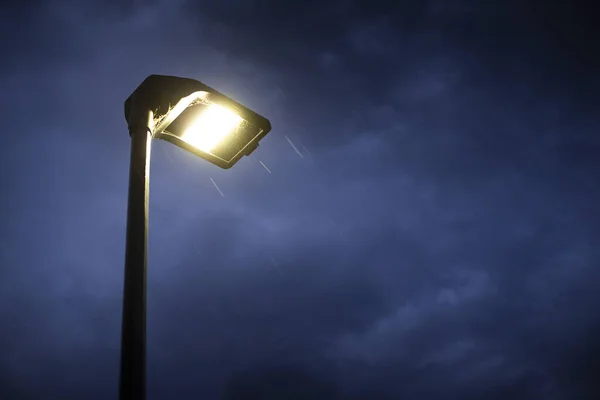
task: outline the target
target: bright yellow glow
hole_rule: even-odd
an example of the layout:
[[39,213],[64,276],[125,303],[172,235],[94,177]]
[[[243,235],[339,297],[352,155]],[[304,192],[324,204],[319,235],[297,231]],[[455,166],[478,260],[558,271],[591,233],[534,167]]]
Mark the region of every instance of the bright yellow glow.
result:
[[195,121],[185,131],[181,139],[205,152],[209,152],[221,142],[229,134],[239,125],[242,120],[239,116],[223,107],[216,105],[209,105]]

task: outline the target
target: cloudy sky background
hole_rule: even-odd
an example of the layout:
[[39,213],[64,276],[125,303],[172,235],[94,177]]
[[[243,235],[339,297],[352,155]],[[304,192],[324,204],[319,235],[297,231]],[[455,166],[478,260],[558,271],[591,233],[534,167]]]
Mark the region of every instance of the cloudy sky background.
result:
[[0,88],[4,131],[0,155],[0,397],[8,399],[109,399],[117,395],[129,144],[122,102],[149,73],[191,76],[213,86],[269,118],[274,128],[254,154],[225,172],[164,142],[153,142],[148,293],[148,399],[239,399],[239,392],[282,398],[303,390],[309,399],[592,399],[600,397],[597,292],[599,279],[600,201],[599,77],[592,17],[583,9],[547,1],[544,7],[523,2],[427,1],[422,2],[352,1],[138,1],[124,2],[55,0],[0,7]]

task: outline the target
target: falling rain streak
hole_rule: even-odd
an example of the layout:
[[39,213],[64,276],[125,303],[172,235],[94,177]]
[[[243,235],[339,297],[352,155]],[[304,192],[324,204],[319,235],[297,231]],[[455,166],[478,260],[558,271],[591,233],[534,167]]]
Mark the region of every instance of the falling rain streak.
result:
[[301,145],[304,151],[308,156],[310,158],[312,158],[312,155],[311,154],[306,147],[302,144]]
[[285,137],[288,142],[292,147],[297,154],[303,159],[304,159],[304,156],[302,154],[293,143],[289,138],[287,135]]
[[169,153],[169,152],[166,147],[160,146],[161,147],[163,152],[166,156],[170,163],[171,164],[175,164],[175,162],[172,157]]
[[268,167],[261,161],[259,159],[259,162],[270,175],[272,173]]
[[214,182],[213,178],[210,178],[210,179],[214,186],[222,197],[225,197],[223,193],[217,185],[215,181]]
[[272,256],[271,258],[270,256],[270,259],[275,268],[276,268],[281,276],[283,276],[283,273],[281,269],[277,263]]
[[308,158],[312,158],[312,156],[310,152],[306,146],[298,139],[299,147],[302,148],[304,155],[308,156]]

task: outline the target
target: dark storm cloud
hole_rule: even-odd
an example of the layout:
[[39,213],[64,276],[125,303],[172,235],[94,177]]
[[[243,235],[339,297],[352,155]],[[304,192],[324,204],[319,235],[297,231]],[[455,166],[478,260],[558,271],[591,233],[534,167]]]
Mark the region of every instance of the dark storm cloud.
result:
[[[461,2],[368,2],[226,2],[148,2],[115,7],[97,1],[84,6],[64,1],[7,18],[6,33],[21,27],[30,50],[8,45],[15,56],[0,85],[17,96],[3,101],[10,124],[21,134],[9,137],[0,157],[2,186],[11,188],[2,201],[2,267],[2,388],[15,392],[7,397],[111,398],[116,392],[128,144],[122,117],[122,101],[149,72],[192,76],[233,95],[269,117],[275,128],[256,154],[244,160],[235,171],[219,171],[163,143],[154,143],[149,275],[149,398],[218,398],[224,388],[232,399],[242,390],[286,397],[281,390],[311,389],[310,398],[399,398],[583,398],[594,393],[593,359],[585,358],[599,326],[593,309],[598,259],[598,205],[596,121],[590,105],[597,80],[583,67],[573,79],[574,66],[584,65],[588,24],[571,10]],[[564,14],[580,21],[578,32],[561,28]]]
[[[283,86],[288,99],[290,119],[298,127],[308,121],[319,121],[306,133],[315,145],[337,145],[345,138],[366,130],[376,130],[390,145],[390,158],[413,171],[440,175],[446,172],[448,180],[459,174],[465,179],[488,170],[529,160],[533,147],[551,141],[548,130],[560,126],[564,119],[571,121],[592,115],[588,103],[598,82],[591,59],[588,44],[592,22],[574,6],[531,5],[520,2],[493,4],[477,2],[407,2],[400,7],[390,2],[331,2],[315,11],[307,4],[290,5],[266,0],[254,2],[252,7],[243,2],[190,2],[188,8],[198,8],[199,31],[225,48],[259,66],[285,74]],[[577,137],[586,133],[576,132],[573,144],[580,143]]]
[[[404,392],[407,396],[440,398],[451,387],[465,398],[550,397],[578,393],[556,375],[564,355],[557,349],[574,340],[571,325],[593,330],[595,315],[574,312],[560,298],[579,303],[572,287],[594,278],[598,255],[592,243],[598,232],[588,218],[599,193],[591,171],[597,170],[597,142],[592,135],[589,96],[580,88],[599,83],[585,68],[577,81],[572,70],[588,58],[584,40],[590,25],[583,24],[578,35],[562,29],[561,11],[573,17],[573,11],[524,7],[438,7],[431,3],[393,13],[371,8],[363,13],[360,6],[347,2],[304,15],[302,9],[281,8],[270,2],[258,2],[259,7],[201,5],[199,13],[203,33],[267,70],[285,71],[296,79],[282,78],[289,108],[300,114],[288,117],[300,126],[311,123],[301,136],[321,158],[317,162],[322,169],[329,168],[326,187],[353,177],[365,197],[357,196],[352,221],[358,221],[361,208],[372,219],[381,209],[388,224],[373,223],[394,245],[394,251],[382,244],[383,260],[395,265],[378,266],[372,258],[369,263],[371,274],[394,282],[378,288],[399,308],[364,333],[342,335],[338,358],[360,357],[396,368],[377,368],[364,379],[342,379],[346,386],[380,387],[379,397]],[[355,142],[354,152],[369,154],[370,161],[355,158],[331,169],[328,163],[350,154],[326,148]],[[388,199],[386,205],[377,207],[376,193]],[[401,167],[404,173],[389,172],[392,166]],[[374,173],[378,182],[368,189]],[[388,167],[389,180],[380,177]]]

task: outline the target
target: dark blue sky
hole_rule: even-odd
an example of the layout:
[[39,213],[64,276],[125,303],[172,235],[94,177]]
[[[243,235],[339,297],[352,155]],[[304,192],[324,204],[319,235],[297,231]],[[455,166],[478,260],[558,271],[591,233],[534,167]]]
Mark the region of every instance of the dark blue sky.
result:
[[164,142],[153,142],[150,222],[148,348],[148,399],[245,399],[515,399],[600,399],[600,314],[597,295],[600,278],[600,152],[598,35],[590,11],[565,2],[469,1],[202,1],[166,0],[125,2],[54,0],[0,6],[0,81],[3,128],[0,160],[0,399],[112,399],[117,394],[129,146],[122,102],[149,73],[192,77],[218,89],[272,120],[273,130],[256,152],[225,172]]

